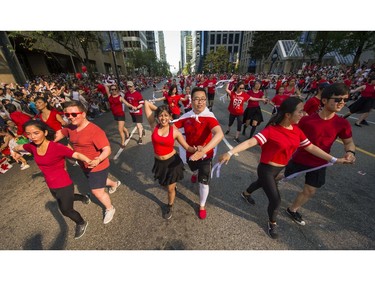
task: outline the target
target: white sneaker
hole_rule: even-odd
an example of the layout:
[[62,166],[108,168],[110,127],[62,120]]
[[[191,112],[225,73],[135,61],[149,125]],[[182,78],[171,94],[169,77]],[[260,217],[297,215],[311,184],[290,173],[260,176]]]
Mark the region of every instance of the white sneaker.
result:
[[105,215],[103,221],[104,224],[108,224],[113,218],[114,214],[116,210],[115,209],[113,205],[112,208],[113,209],[108,209],[105,211]]
[[21,170],[24,170],[30,168],[30,165],[27,164],[23,165],[25,164],[21,164]]
[[121,185],[121,181],[117,181],[116,186],[114,187],[110,187],[108,191],[109,193],[110,194],[114,194],[112,193],[116,192],[117,188]]

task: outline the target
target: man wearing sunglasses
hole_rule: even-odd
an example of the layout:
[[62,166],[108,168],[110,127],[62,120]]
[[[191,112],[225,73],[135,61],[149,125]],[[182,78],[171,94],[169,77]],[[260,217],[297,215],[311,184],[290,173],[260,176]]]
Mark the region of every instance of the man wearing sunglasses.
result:
[[[355,159],[355,145],[352,136],[351,124],[345,119],[336,114],[344,107],[349,95],[349,88],[343,83],[334,83],[324,88],[321,97],[322,111],[302,118],[298,125],[312,143],[328,153],[329,153],[336,138],[340,138],[344,146],[344,157],[354,163]],[[287,214],[291,217],[293,221],[300,225],[305,225],[305,221],[303,220],[301,215],[297,210],[311,198],[315,194],[316,190],[325,184],[326,168],[322,167],[310,172],[306,172],[305,177],[305,184],[302,191],[298,194],[291,206],[286,209]],[[318,158],[311,154],[304,151],[304,149],[299,148],[294,154],[285,169],[285,178],[295,173],[321,166],[328,163]]]
[[87,111],[81,102],[77,101],[65,102],[64,115],[70,120],[70,125],[57,132],[55,142],[60,140],[65,137],[69,138],[69,141],[75,151],[83,154],[92,160],[90,164],[79,162],[80,165],[84,173],[88,180],[89,187],[93,195],[102,203],[105,208],[105,215],[103,221],[104,224],[110,223],[115,213],[115,209],[111,202],[109,195],[105,191],[106,186],[110,187],[109,193],[113,193],[121,183],[120,181],[115,182],[108,178],[109,164],[109,160],[108,158],[111,153],[111,149],[109,141],[104,131],[96,125],[88,121],[86,113]]

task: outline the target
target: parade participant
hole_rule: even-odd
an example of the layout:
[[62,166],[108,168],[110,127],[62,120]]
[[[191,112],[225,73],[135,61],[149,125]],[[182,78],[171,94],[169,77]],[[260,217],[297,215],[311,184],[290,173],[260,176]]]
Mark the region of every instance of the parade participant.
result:
[[105,213],[103,223],[106,224],[111,221],[115,213],[115,209],[111,202],[109,195],[105,191],[105,187],[110,186],[109,193],[114,193],[121,182],[119,181],[115,182],[108,178],[109,162],[108,158],[111,153],[111,149],[110,144],[104,131],[96,125],[87,120],[87,110],[80,101],[76,101],[65,102],[64,114],[69,119],[71,124],[61,130],[57,134],[55,141],[58,141],[65,137],[69,138],[69,141],[75,151],[79,152],[91,158],[92,159],[90,166],[85,163],[79,163],[84,173],[88,180],[89,187],[91,191],[95,196],[103,205],[105,208]]
[[[355,158],[355,145],[353,140],[351,127],[349,122],[336,114],[345,106],[345,102],[349,96],[349,88],[343,83],[335,83],[325,87],[321,95],[321,102],[323,106],[322,110],[318,113],[303,117],[298,124],[299,128],[303,131],[306,136],[312,143],[326,152],[329,153],[333,144],[337,138],[340,138],[344,146],[345,158],[354,162]],[[291,206],[285,209],[289,216],[297,223],[301,225],[306,225],[301,215],[297,210],[303,205],[315,194],[317,189],[323,186],[325,182],[326,168],[324,167],[305,173],[305,183],[303,189],[297,196]],[[325,161],[307,152],[306,150],[299,148],[293,155],[285,170],[284,176],[288,177],[289,175],[326,164]]]
[[7,111],[8,112],[11,119],[17,127],[17,135],[19,136],[24,134],[23,125],[25,123],[30,120],[31,120],[31,117],[20,111],[18,111],[15,105],[11,103],[9,103],[4,106]]
[[258,179],[249,186],[246,191],[241,193],[242,197],[250,204],[256,204],[251,194],[259,188],[263,189],[269,201],[268,210],[268,215],[269,219],[267,228],[269,236],[274,239],[278,239],[278,233],[276,219],[281,201],[279,190],[277,186],[276,179],[280,172],[285,167],[292,155],[299,146],[318,157],[332,163],[350,163],[352,162],[344,158],[337,159],[311,143],[300,129],[296,125],[303,116],[303,103],[299,98],[291,97],[284,101],[276,115],[272,116],[266,127],[253,137],[243,142],[219,157],[219,162],[227,164],[233,154],[246,150],[259,144],[262,150],[259,164],[257,168]]
[[285,90],[284,86],[280,86],[277,91],[274,97],[271,99],[270,104],[274,106],[272,113],[272,115],[277,113],[278,110],[283,102],[284,101],[290,96],[284,95],[284,90]]
[[321,107],[321,96],[323,91],[325,87],[329,86],[329,83],[327,82],[323,82],[318,85],[318,90],[315,96],[307,100],[304,106],[304,110],[308,116],[312,114],[320,111]]
[[230,101],[228,107],[229,115],[229,119],[227,131],[224,133],[227,135],[229,134],[231,126],[233,125],[235,119],[237,119],[237,128],[235,137],[234,142],[240,143],[239,137],[241,129],[243,122],[243,118],[244,110],[243,108],[245,103],[250,97],[245,91],[245,86],[243,82],[239,81],[234,87],[233,91],[229,91],[229,83],[226,84],[225,92],[230,96]]
[[45,181],[52,195],[57,201],[60,211],[64,216],[68,217],[76,223],[75,234],[74,238],[77,239],[83,236],[89,223],[83,219],[79,212],[74,209],[74,201],[80,201],[86,204],[90,204],[90,198],[81,194],[75,194],[73,182],[65,168],[65,158],[72,158],[83,161],[89,166],[92,160],[80,153],[76,152],[61,144],[53,142],[56,132],[45,123],[39,120],[30,120],[24,124],[24,129],[28,138],[31,140],[31,143],[20,145],[15,148],[15,151],[26,151],[33,154],[35,161],[45,178]]
[[40,96],[34,99],[36,107],[39,112],[34,118],[34,119],[38,119],[45,123],[51,128],[56,131],[62,130],[62,126],[66,126],[67,124],[63,119],[62,117],[56,109],[51,107],[48,102],[44,97]]
[[120,144],[121,148],[125,148],[125,140],[129,138],[130,136],[129,132],[125,126],[125,112],[123,106],[124,103],[128,108],[130,108],[133,110],[137,109],[136,108],[126,101],[122,95],[121,95],[117,85],[115,84],[108,84],[110,85],[105,84],[105,89],[113,116],[116,121],[117,121],[119,134],[120,134],[121,141]]
[[296,79],[293,77],[292,77],[288,79],[288,81],[287,86],[285,88],[284,95],[292,96],[301,97],[301,93],[297,86],[296,85]]
[[154,150],[154,165],[152,171],[154,174],[154,179],[158,180],[159,184],[167,189],[168,193],[168,203],[163,214],[164,219],[170,219],[172,216],[172,211],[176,193],[176,186],[178,181],[183,179],[184,164],[174,148],[175,139],[187,152],[194,153],[197,149],[188,145],[181,132],[169,122],[173,119],[169,106],[163,105],[157,107],[153,104],[151,102],[145,101],[145,113],[148,121],[153,132],[151,137]]
[[355,113],[362,113],[358,120],[354,124],[358,127],[362,127],[361,123],[362,124],[368,125],[367,121],[363,123],[368,116],[374,106],[375,100],[375,75],[368,78],[369,82],[350,91],[350,95],[357,92],[361,92],[361,97],[356,101],[349,106],[349,112],[343,116],[346,118]]
[[135,123],[138,130],[139,138],[137,142],[139,145],[143,144],[142,137],[145,136],[145,131],[142,125],[143,121],[143,114],[142,109],[144,102],[143,98],[141,93],[136,90],[133,82],[128,80],[127,85],[128,90],[125,94],[125,99],[128,103],[132,105],[132,108],[129,108],[129,112],[132,118],[133,123]]
[[252,126],[249,138],[251,138],[255,132],[257,125],[258,127],[262,121],[263,123],[263,117],[259,102],[262,101],[267,104],[268,100],[264,95],[263,91],[260,90],[261,85],[261,81],[256,79],[253,89],[247,92],[250,97],[248,101],[247,108],[245,109],[244,116],[244,125],[243,129],[242,134],[245,135],[247,126]]
[[206,207],[205,207],[207,198],[209,193],[209,185],[211,170],[212,159],[214,155],[214,149],[223,138],[224,136],[219,123],[212,112],[206,107],[207,95],[205,89],[196,86],[192,91],[192,110],[184,114],[174,123],[177,128],[184,128],[187,143],[191,146],[196,147],[201,146],[203,148],[193,154],[188,151],[186,153],[186,157],[189,167],[193,173],[191,180],[194,184],[198,178],[199,186],[199,210],[198,215],[200,219],[205,219],[207,215]]
[[183,94],[182,95],[183,98],[188,98],[184,100],[183,99],[182,103],[184,107],[184,113],[189,112],[191,110],[192,110],[191,98],[190,94],[191,92],[191,88],[190,86],[186,86],[185,89],[185,93]]
[[212,74],[211,74],[206,82],[205,81],[208,95],[208,107],[211,112],[213,107],[215,97],[216,89],[216,85],[217,81],[214,75]]

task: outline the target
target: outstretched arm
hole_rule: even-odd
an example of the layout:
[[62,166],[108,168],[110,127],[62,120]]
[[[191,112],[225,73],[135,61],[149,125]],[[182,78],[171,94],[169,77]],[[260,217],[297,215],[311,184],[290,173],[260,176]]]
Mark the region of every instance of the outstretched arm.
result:
[[148,121],[150,125],[151,129],[155,129],[154,128],[156,125],[155,119],[154,112],[157,108],[154,104],[146,100],[145,100],[144,104],[145,108],[145,114]]

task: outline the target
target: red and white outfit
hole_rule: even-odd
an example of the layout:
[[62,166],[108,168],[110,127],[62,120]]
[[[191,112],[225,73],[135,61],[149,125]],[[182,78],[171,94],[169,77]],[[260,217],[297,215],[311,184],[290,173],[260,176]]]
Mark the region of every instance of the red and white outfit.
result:
[[[136,91],[132,93],[129,90],[125,95],[125,100],[132,105],[132,106],[137,107],[141,104],[144,104],[144,100],[142,95],[140,92]],[[135,110],[131,109],[129,111],[130,114],[133,115],[141,115],[143,114],[142,107],[140,108]]]

